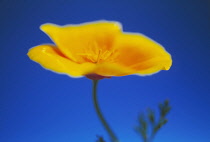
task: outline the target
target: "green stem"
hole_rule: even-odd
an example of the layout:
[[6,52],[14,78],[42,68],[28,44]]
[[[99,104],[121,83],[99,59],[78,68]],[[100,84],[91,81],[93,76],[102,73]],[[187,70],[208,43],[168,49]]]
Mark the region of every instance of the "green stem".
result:
[[93,80],[93,100],[95,109],[98,116],[105,129],[110,137],[111,141],[112,142],[119,142],[117,138],[113,132],[103,116],[103,114],[102,114],[98,104],[97,97],[97,90],[98,80]]

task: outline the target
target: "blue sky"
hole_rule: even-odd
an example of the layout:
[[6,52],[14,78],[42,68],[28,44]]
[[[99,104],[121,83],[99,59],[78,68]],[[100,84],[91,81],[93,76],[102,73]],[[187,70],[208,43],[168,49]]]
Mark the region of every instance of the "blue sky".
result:
[[159,102],[169,99],[172,106],[172,110],[168,116],[169,122],[158,134],[154,142],[199,142],[210,142],[210,117],[209,113],[210,105],[210,57],[210,31],[209,27],[210,19],[209,1],[205,0],[187,0],[183,1],[179,0],[162,0],[161,2],[149,0],[80,0],[62,0],[58,1],[54,0],[35,0],[37,1],[23,0],[16,1],[8,0],[2,0],[0,3],[0,15],[1,19],[0,26],[0,39],[1,43],[0,52],[0,60],[1,64],[0,77],[1,82],[0,93],[0,141],[5,142],[84,142],[94,142],[96,139],[96,134],[101,135],[108,141],[107,135],[100,123],[94,111],[91,95],[91,81],[85,78],[76,79],[63,75],[59,75],[49,71],[45,70],[39,65],[31,61],[27,56],[27,51],[32,47],[44,43],[53,43],[43,32],[39,30],[39,25],[49,22],[62,25],[67,24],[76,24],[104,19],[118,21],[122,23],[124,31],[129,32],[138,32],[146,35],[163,45],[172,56],[173,60],[173,67],[168,71],[163,71],[152,76],[142,77],[132,75],[124,77],[114,77],[110,79],[104,79],[99,82],[99,101],[103,112],[112,127],[122,142],[138,142],[142,139],[133,131],[133,127],[137,124],[137,115],[148,107],[156,109]]

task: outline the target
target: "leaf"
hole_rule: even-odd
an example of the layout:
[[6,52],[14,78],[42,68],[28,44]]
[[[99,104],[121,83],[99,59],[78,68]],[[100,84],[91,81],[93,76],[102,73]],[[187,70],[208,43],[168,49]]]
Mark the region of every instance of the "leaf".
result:
[[[134,129],[142,136],[144,142],[152,142],[156,134],[168,121],[166,118],[166,115],[170,112],[171,108],[171,107],[168,100],[163,101],[165,102],[159,104],[158,106],[159,110],[159,119],[157,122],[156,118],[158,118],[155,114],[154,110],[153,110],[149,108],[147,110],[147,115],[146,119],[144,114],[140,114],[139,119],[138,117],[139,125],[139,126]],[[151,134],[148,134],[148,131],[151,130]],[[151,127],[151,129],[148,128]]]
[[147,110],[148,114],[148,118],[149,120],[152,124],[153,126],[155,123],[155,115],[154,111],[149,108]]

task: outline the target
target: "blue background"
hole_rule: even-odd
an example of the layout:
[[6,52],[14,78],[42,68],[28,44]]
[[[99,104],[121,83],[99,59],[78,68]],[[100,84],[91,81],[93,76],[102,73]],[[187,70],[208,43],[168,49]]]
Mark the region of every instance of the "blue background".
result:
[[150,0],[48,0],[0,0],[0,16],[1,20],[0,25],[0,60],[1,64],[0,77],[0,142],[94,142],[96,139],[96,134],[103,135],[108,142],[108,138],[95,113],[92,102],[91,93],[91,81],[85,78],[74,79],[64,75],[59,75],[49,71],[45,70],[39,65],[31,61],[26,55],[29,48],[44,43],[53,43],[43,32],[39,30],[39,26],[44,23],[49,22],[62,25],[65,24],[75,24],[104,19],[122,22],[124,31],[131,32],[140,32],[150,37],[163,45],[173,58],[173,67],[168,71],[163,71],[150,77],[128,76],[101,80],[99,84],[99,101],[102,109],[107,119],[122,142],[137,142],[141,141],[140,137],[133,131],[133,127],[137,124],[137,115],[148,107],[156,109],[158,103],[166,99],[169,99],[173,108],[171,112],[168,116],[169,122],[158,134],[154,142],[210,142],[210,31],[210,11],[208,0],[164,0],[160,1]]

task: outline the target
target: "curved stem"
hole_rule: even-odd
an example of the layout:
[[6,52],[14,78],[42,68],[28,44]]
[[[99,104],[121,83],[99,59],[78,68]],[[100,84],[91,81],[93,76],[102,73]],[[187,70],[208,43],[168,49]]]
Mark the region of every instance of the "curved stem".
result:
[[101,112],[101,111],[98,104],[97,97],[97,90],[98,80],[93,80],[93,100],[95,109],[98,116],[105,129],[109,135],[111,139],[111,142],[119,142],[117,138],[106,121],[102,113]]

